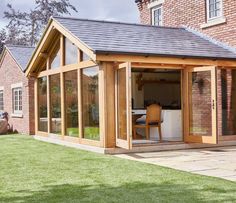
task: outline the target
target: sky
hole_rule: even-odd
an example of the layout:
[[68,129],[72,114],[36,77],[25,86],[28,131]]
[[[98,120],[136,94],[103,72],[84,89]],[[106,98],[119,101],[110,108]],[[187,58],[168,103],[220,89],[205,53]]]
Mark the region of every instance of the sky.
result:
[[[91,19],[104,20],[126,22],[139,23],[139,18],[138,9],[135,3],[135,0],[70,0],[70,3],[76,7],[79,13],[71,12],[71,16],[81,18]],[[7,3],[12,4],[13,8],[16,8],[22,11],[26,11],[34,8],[34,0],[0,0],[0,29],[4,27],[7,23],[7,20],[3,18],[3,13],[6,8]]]

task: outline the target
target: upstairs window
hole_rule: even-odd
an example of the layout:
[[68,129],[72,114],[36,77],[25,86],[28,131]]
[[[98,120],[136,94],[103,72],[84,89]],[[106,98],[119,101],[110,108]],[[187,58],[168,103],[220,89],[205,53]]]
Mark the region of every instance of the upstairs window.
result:
[[159,6],[158,6],[152,9],[152,25],[158,26],[162,26],[162,5],[161,5]]
[[4,101],[3,94],[3,90],[0,90],[0,112],[3,111],[4,111]]
[[207,16],[208,20],[210,20],[220,17],[222,17],[223,13],[223,5],[222,0],[207,0]]

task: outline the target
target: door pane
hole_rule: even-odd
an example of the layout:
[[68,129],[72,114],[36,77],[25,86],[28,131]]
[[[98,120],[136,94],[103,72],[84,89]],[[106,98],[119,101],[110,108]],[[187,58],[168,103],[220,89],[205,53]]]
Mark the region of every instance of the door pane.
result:
[[98,140],[100,140],[99,121],[99,95],[98,84],[99,76],[98,78],[99,71],[99,67],[97,66],[98,67],[94,67],[82,69],[82,95],[83,123],[83,137],[87,139]]
[[58,74],[50,76],[50,94],[51,112],[51,133],[57,134],[61,134],[61,95],[60,78],[60,74]]
[[222,99],[222,134],[223,136],[232,135],[236,135],[236,70],[224,69],[221,72],[221,85],[222,91],[221,89],[222,95],[221,94]]
[[197,72],[189,73],[189,83],[188,85],[189,89],[188,93],[189,99],[189,116],[190,124],[189,128],[190,132],[191,135],[208,136],[212,136],[212,108],[211,104],[212,100],[211,93],[211,71],[201,71]]
[[48,118],[47,109],[48,111],[47,104],[47,77],[43,77],[38,79],[38,109],[39,113],[38,114],[39,118],[38,125],[38,130],[44,132],[48,132]]
[[120,139],[125,140],[127,140],[127,99],[126,80],[126,69],[124,68],[117,70],[118,76],[117,74],[118,89],[117,87],[118,92],[117,93],[118,99],[117,103],[118,117],[118,133],[117,137]]
[[78,137],[79,133],[78,126],[78,92],[77,71],[72,71],[70,72],[66,72],[64,76],[65,84],[65,107],[66,115],[65,113],[66,119],[66,135],[69,136]]

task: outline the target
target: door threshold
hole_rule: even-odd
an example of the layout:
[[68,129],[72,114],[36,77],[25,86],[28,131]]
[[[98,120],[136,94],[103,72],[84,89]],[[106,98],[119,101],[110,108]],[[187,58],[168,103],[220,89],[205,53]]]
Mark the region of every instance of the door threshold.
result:
[[111,148],[105,149],[105,154],[119,154],[136,153],[155,152],[162,151],[166,151],[183,150],[192,149],[211,148],[219,147],[232,146],[236,146],[236,141],[226,141],[216,144],[212,144],[192,143],[186,143],[182,142],[155,144],[137,145],[133,145],[133,148],[129,150],[121,148]]

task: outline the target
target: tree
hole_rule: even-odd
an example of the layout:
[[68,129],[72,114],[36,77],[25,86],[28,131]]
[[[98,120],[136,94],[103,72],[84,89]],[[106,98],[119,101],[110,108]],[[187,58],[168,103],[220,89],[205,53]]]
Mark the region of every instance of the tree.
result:
[[6,26],[7,30],[7,38],[5,42],[20,45],[27,45],[34,46],[38,41],[41,33],[51,16],[59,16],[63,14],[71,15],[70,10],[78,12],[74,6],[70,4],[69,0],[35,0],[35,8],[27,12],[23,12],[16,10],[9,3],[7,6],[8,10],[4,12],[4,17],[8,19],[9,21],[8,25]]
[[0,32],[0,54],[2,53],[3,47],[6,39],[7,33],[6,35],[6,30],[4,29],[3,28]]

